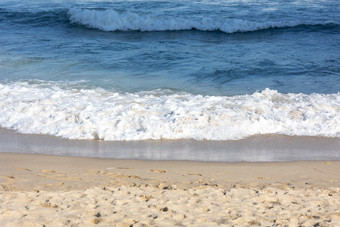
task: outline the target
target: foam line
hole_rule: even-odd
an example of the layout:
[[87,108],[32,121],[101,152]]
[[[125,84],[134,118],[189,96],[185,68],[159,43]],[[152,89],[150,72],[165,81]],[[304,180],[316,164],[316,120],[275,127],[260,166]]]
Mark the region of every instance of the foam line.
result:
[[277,134],[307,136],[340,137],[340,94],[284,94],[269,89],[249,95],[233,96],[208,96],[194,95],[187,93],[171,93],[158,90],[148,92],[128,93],[121,93],[108,91],[101,89],[85,89],[61,88],[58,83],[46,82],[36,83],[16,82],[8,84],[0,84],[0,126],[6,128],[29,134],[47,134],[72,139],[98,139],[112,141],[158,139],[232,140],[237,140],[254,135],[269,134]]

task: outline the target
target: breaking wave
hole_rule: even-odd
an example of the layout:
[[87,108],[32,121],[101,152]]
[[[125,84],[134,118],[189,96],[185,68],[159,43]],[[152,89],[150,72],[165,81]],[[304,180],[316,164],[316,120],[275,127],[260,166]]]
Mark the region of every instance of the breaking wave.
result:
[[210,96],[194,95],[187,93],[177,93],[161,90],[133,93],[122,93],[100,89],[81,89],[50,82],[29,83],[25,82],[16,82],[14,83],[0,84],[0,126],[6,128],[29,134],[46,134],[71,139],[96,139],[112,141],[127,140],[168,139],[225,140],[237,140],[254,135],[267,134],[277,134],[307,136],[340,137],[340,94],[285,94],[268,89],[250,95],[230,96]]
[[251,21],[239,19],[233,19],[229,18],[219,19],[206,17],[172,16],[149,14],[139,14],[132,12],[123,12],[121,13],[114,10],[106,9],[107,10],[84,9],[71,8],[68,11],[69,18],[72,23],[77,23],[88,27],[106,31],[168,31],[191,30],[193,29],[203,31],[221,31],[226,33],[247,32],[276,28],[280,28],[293,27],[305,25],[320,25],[339,24],[334,21],[314,21],[307,22],[301,21]]

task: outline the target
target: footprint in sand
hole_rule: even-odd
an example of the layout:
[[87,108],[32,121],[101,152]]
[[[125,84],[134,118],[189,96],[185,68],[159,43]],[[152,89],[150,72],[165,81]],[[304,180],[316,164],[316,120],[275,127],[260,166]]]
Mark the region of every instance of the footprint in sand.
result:
[[51,170],[41,170],[41,172],[46,173],[55,173],[55,171]]
[[32,170],[25,168],[18,167],[17,169],[19,170],[32,171]]
[[187,173],[187,175],[192,176],[204,176],[202,174],[198,173]]
[[148,171],[152,172],[161,173],[166,173],[166,171],[161,169],[152,170],[154,169]]

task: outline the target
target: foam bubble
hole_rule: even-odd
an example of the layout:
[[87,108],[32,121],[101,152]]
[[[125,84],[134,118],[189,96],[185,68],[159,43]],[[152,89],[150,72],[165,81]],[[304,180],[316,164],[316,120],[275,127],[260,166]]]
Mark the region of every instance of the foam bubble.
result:
[[165,31],[188,30],[194,29],[204,31],[212,31],[219,30],[226,33],[245,32],[275,28],[292,27],[300,25],[311,25],[336,23],[331,21],[318,22],[288,21],[249,21],[240,19],[220,18],[219,19],[206,17],[173,16],[150,14],[139,14],[127,11],[120,13],[114,10],[109,9],[105,10],[72,8],[67,11],[71,22],[81,24],[89,27],[106,31]]
[[340,94],[284,94],[269,89],[249,95],[233,96],[208,96],[194,95],[187,93],[173,93],[160,90],[135,93],[121,93],[108,91],[101,89],[78,89],[67,87],[63,88],[56,83],[43,82],[39,83],[16,82],[8,84],[0,84],[0,127],[16,130],[22,133],[37,134],[47,134],[70,139],[97,139],[113,141],[118,140],[175,139],[218,140],[237,140],[254,135],[267,134],[277,134],[309,136],[340,137]]

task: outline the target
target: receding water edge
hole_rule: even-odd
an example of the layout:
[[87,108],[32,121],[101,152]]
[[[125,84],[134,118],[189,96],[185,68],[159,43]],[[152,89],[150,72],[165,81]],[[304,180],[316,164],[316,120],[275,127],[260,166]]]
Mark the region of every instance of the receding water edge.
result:
[[6,129],[0,129],[0,152],[19,153],[27,153],[56,155],[108,158],[121,159],[158,160],[175,160],[198,161],[221,162],[265,162],[309,160],[340,160],[340,138],[296,136],[272,135],[265,135],[253,136],[245,139],[233,141],[208,141],[186,140],[156,140],[134,141],[116,141],[112,142],[93,140],[71,140],[45,135],[38,135],[22,134]]

